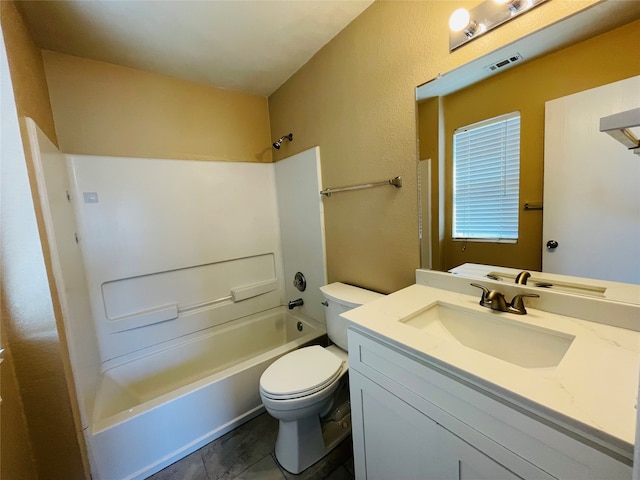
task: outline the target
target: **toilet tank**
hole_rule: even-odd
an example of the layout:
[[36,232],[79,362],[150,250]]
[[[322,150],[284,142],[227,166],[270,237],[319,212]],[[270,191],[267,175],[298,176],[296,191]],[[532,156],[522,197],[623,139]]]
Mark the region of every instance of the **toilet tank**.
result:
[[326,300],[325,318],[326,320],[327,333],[330,339],[343,350],[347,351],[347,321],[340,316],[340,314],[374,300],[382,297],[385,295],[358,287],[338,282],[320,287],[322,293]]

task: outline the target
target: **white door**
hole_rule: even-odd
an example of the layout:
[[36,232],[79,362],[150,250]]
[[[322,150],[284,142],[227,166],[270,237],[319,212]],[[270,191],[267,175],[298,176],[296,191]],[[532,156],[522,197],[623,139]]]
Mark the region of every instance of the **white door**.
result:
[[[640,76],[630,78],[547,102],[545,110],[544,206],[543,225],[543,271],[552,273],[640,284],[640,157],[606,134],[599,131],[600,117],[640,107]],[[557,242],[557,248],[547,248],[548,242]]]

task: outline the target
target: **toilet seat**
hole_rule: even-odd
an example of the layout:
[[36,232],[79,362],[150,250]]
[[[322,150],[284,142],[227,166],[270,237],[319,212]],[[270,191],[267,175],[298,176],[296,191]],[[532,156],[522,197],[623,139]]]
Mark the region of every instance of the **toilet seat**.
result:
[[322,390],[334,382],[340,377],[344,367],[343,360],[322,347],[316,345],[299,349],[281,357],[265,370],[260,380],[260,392],[266,397],[276,400],[294,399],[311,395]]

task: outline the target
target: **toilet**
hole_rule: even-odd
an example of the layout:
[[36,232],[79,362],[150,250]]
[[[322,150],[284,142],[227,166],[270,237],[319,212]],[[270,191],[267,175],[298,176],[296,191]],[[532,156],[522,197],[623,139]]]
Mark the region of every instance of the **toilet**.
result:
[[260,395],[267,412],[280,422],[275,448],[275,454],[281,466],[291,473],[298,474],[325,456],[351,432],[351,426],[348,384],[347,323],[340,314],[368,302],[381,298],[382,294],[338,282],[319,287],[325,299],[327,335],[334,344],[324,348],[317,345],[302,348],[284,355],[267,368],[260,379]]

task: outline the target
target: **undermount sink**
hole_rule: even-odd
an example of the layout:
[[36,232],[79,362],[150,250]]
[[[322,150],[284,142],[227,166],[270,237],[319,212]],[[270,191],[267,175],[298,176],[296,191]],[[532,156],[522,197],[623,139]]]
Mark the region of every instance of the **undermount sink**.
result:
[[457,305],[438,301],[431,304],[427,308],[400,321],[436,337],[453,339],[466,347],[525,368],[543,368],[556,367],[561,361],[575,337],[564,333],[534,326],[505,318],[508,314],[489,311],[479,312]]

